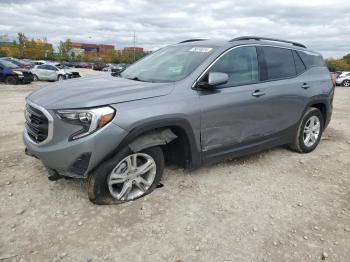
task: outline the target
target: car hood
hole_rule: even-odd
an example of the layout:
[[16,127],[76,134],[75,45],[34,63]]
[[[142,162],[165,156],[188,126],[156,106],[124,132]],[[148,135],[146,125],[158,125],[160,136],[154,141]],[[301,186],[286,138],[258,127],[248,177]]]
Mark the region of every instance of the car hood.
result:
[[108,76],[93,77],[87,77],[83,79],[71,80],[64,80],[40,89],[31,94],[28,98],[30,101],[47,109],[62,109],[66,108],[70,109],[77,108],[85,108],[130,101],[167,95],[171,92],[174,86],[173,83],[157,83],[143,82],[116,77]]

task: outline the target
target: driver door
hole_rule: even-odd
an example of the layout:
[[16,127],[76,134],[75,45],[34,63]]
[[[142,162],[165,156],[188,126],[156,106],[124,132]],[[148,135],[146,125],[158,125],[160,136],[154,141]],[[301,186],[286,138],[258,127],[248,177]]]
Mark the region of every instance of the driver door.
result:
[[208,72],[220,72],[228,74],[229,79],[226,84],[220,85],[211,90],[205,90],[199,91],[200,105],[202,110],[201,117],[201,144],[203,152],[208,151],[207,155],[218,154],[256,141],[261,139],[265,136],[268,129],[269,121],[269,115],[266,109],[266,96],[264,96],[264,89],[259,82],[259,67],[256,47],[252,46],[235,48],[224,54],[209,70],[200,81],[207,81]]

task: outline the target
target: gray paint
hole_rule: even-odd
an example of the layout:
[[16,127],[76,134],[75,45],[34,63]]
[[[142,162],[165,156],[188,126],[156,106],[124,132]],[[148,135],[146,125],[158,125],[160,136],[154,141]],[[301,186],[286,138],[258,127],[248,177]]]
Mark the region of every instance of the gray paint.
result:
[[[24,135],[24,141],[29,151],[40,158],[49,168],[67,169],[82,152],[93,152],[87,173],[99,163],[104,157],[113,152],[128,134],[134,129],[152,122],[160,123],[168,119],[178,119],[187,123],[194,135],[196,154],[201,154],[211,150],[217,150],[229,146],[234,148],[252,141],[263,141],[272,135],[290,129],[297,124],[304,110],[310,102],[322,100],[329,106],[333,90],[328,70],[322,67],[309,69],[305,73],[293,78],[212,90],[197,90],[193,88],[197,80],[206,69],[224,52],[239,45],[268,45],[268,42],[248,40],[228,43],[206,41],[187,43],[182,45],[205,46],[215,46],[213,53],[185,79],[174,83],[148,83],[106,76],[64,81],[39,90],[28,97],[30,101],[47,109],[54,116],[54,131],[53,140],[42,146],[35,145]],[[116,114],[112,122],[96,133],[75,141],[68,141],[68,137],[76,131],[78,127],[59,120],[54,113],[54,109],[67,109],[92,107],[110,105],[116,109]],[[256,89],[262,90],[265,95],[258,97],[251,96]],[[275,43],[272,46],[291,48],[290,45]],[[301,85],[306,82],[312,86],[308,89],[302,89]],[[285,137],[283,143],[289,142],[290,137]],[[297,47],[291,47],[296,50],[305,50]]]
[[139,82],[131,80],[109,76],[99,76],[97,77],[88,77],[81,79],[73,79],[68,81],[64,81],[53,84],[43,88],[35,92],[30,96],[30,100],[34,103],[42,106],[47,109],[61,109],[84,108],[93,107],[115,103],[124,102],[169,94],[173,88],[173,84]]

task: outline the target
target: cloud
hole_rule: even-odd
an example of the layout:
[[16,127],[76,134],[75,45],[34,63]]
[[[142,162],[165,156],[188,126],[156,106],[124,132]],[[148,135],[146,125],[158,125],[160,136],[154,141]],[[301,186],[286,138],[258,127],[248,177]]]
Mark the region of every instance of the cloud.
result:
[[286,0],[282,1],[274,0],[256,1],[230,0],[218,0],[214,1],[204,0],[181,1],[145,0],[103,0],[99,1],[93,0],[76,1],[68,0],[32,1],[17,0],[17,1],[0,1],[0,35],[7,34],[12,38],[16,37],[17,32],[23,32],[30,38],[45,38],[56,45],[62,40],[69,38],[73,41],[113,44],[118,48],[133,45],[133,34],[135,30],[137,44],[151,50],[189,38],[206,38],[229,39],[244,35],[257,35],[292,40],[304,43],[312,49],[320,52],[326,57],[338,57],[350,52],[350,40],[347,36],[350,32],[350,16],[346,15],[350,10],[350,3],[342,0],[329,1],[317,0]]

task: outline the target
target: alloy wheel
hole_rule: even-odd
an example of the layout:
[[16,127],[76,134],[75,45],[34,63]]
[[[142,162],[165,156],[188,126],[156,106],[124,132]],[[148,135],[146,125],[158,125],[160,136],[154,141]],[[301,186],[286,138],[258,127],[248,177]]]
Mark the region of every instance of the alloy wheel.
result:
[[311,116],[306,122],[304,128],[303,135],[303,139],[305,146],[310,147],[312,147],[317,141],[320,134],[321,128],[320,119],[316,116]]
[[144,195],[153,183],[156,176],[156,164],[154,160],[150,155],[143,153],[136,153],[128,156],[119,162],[109,175],[107,180],[109,191],[112,196],[118,200],[132,200],[141,196]]

